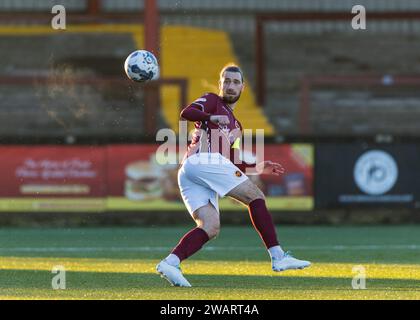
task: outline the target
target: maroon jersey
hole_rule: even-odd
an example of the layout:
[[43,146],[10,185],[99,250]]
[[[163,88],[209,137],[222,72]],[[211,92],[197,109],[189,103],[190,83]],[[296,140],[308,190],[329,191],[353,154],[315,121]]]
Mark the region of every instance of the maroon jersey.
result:
[[[192,136],[192,140],[188,147],[187,152],[184,159],[190,155],[202,152],[205,153],[220,153],[225,157],[229,159],[243,171],[247,167],[252,167],[256,164],[249,165],[239,160],[239,148],[232,148],[233,144],[237,145],[241,145],[242,133],[243,128],[241,124],[236,118],[231,108],[223,101],[221,97],[213,93],[207,93],[193,102],[181,111],[181,117],[187,120],[195,122],[195,129]],[[229,124],[225,125],[219,125],[210,121],[211,115],[226,115],[229,119]]]

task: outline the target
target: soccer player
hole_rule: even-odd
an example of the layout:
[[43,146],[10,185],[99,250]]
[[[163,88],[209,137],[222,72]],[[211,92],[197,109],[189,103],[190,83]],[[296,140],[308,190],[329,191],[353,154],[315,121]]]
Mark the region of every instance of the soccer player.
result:
[[197,227],[185,234],[171,253],[156,266],[157,272],[174,286],[190,287],[191,285],[183,275],[180,268],[180,263],[201,249],[204,244],[218,235],[220,227],[220,221],[218,203],[218,197],[228,196],[237,200],[247,206],[253,224],[265,245],[271,258],[273,271],[281,271],[289,269],[301,269],[309,266],[310,262],[296,259],[282,249],[278,242],[275,227],[271,216],[267,209],[264,195],[261,191],[244,173],[249,166],[261,174],[281,175],[285,171],[280,164],[267,161],[252,165],[239,160],[238,140],[242,135],[242,127],[239,121],[235,118],[234,110],[244,88],[243,73],[238,66],[230,64],[224,67],[220,73],[219,87],[220,91],[218,95],[210,93],[204,95],[182,110],[181,117],[189,121],[195,122],[195,130],[190,144],[178,173],[178,183],[183,200]]

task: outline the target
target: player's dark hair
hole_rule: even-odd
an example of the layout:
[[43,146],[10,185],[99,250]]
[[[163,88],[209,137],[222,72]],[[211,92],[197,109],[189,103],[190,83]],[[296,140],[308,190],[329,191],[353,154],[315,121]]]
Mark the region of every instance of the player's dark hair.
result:
[[243,73],[240,67],[234,64],[226,64],[228,65],[224,66],[220,73],[220,78],[221,78],[224,72],[236,72],[240,73],[241,77],[242,84],[244,82],[243,75]]

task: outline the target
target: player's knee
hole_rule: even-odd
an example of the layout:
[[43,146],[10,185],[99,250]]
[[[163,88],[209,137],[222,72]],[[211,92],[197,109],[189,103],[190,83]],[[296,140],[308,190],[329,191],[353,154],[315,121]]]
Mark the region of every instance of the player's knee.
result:
[[212,239],[218,236],[220,232],[220,222],[218,221],[214,221],[205,223],[204,224],[202,228],[203,228],[209,237],[211,239]]
[[257,189],[257,191],[253,200],[255,200],[260,199],[265,201],[266,200],[265,197],[264,193],[259,189]]
[[256,199],[261,199],[265,201],[266,200],[265,197],[264,193],[258,188],[256,188],[253,192],[248,194],[247,198],[247,202],[248,206],[252,201],[258,200]]
[[218,236],[220,232],[220,228],[211,228],[213,229],[209,229],[209,231],[207,233],[209,237],[209,239],[213,239],[217,237]]

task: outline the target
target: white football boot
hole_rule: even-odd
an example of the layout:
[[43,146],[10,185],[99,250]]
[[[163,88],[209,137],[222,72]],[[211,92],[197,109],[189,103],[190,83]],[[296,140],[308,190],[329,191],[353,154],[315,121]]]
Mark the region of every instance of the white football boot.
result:
[[284,271],[290,269],[302,269],[310,266],[311,264],[309,261],[299,260],[293,257],[290,252],[285,252],[283,257],[281,259],[277,259],[273,258],[272,261],[272,269],[277,272]]
[[191,285],[185,278],[182,274],[181,269],[178,267],[173,266],[169,264],[164,260],[162,260],[156,267],[157,272],[161,275],[161,277],[165,279],[174,286],[185,287],[191,287]]

